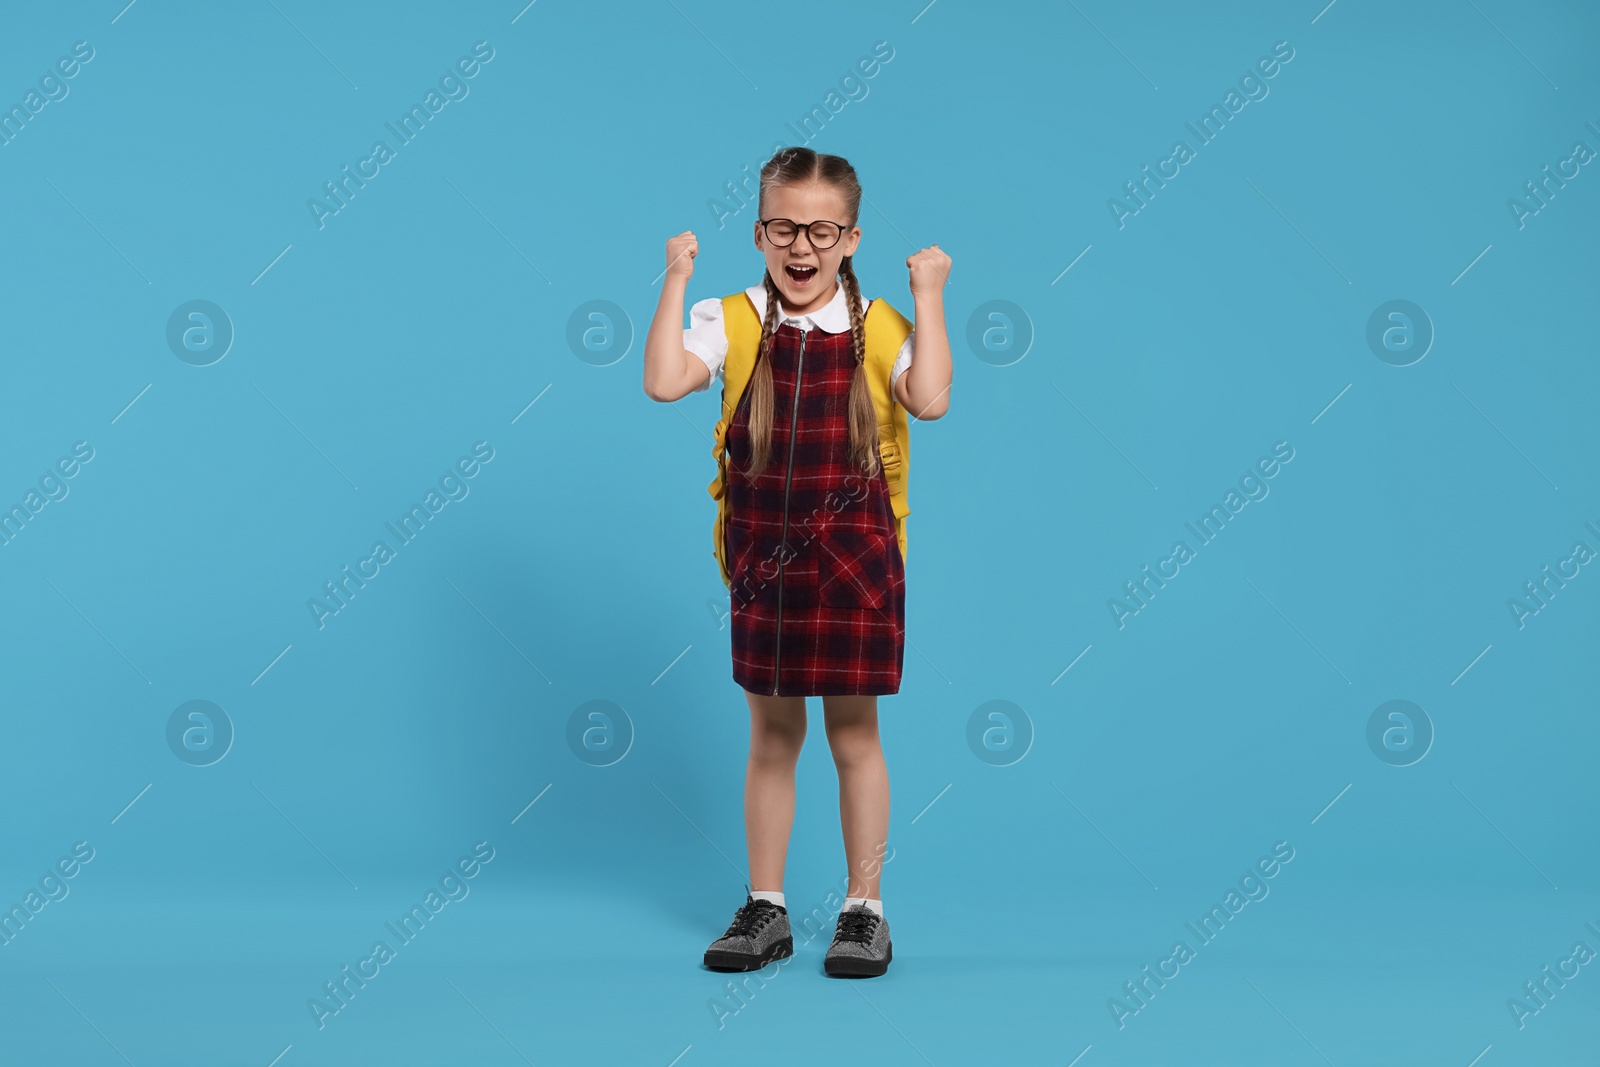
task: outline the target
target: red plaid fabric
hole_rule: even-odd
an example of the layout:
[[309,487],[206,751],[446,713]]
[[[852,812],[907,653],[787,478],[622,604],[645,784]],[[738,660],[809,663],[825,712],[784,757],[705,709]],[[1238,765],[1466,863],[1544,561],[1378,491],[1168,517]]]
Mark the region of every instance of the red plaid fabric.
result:
[[776,331],[771,359],[775,406],[770,457],[766,470],[753,482],[743,473],[750,461],[747,388],[727,432],[728,464],[726,547],[731,577],[731,635],[733,679],[750,692],[781,695],[884,695],[898,693],[903,664],[905,580],[886,478],[881,468],[870,480],[848,466],[847,397],[855,365],[852,335],[811,329],[804,337],[798,328],[784,323]]

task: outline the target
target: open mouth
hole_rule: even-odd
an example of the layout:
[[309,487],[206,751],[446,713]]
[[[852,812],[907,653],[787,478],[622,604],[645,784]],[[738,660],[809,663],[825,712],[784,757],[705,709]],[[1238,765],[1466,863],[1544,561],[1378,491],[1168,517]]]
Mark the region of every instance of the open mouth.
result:
[[818,275],[817,267],[809,266],[787,265],[784,269],[792,283],[802,287],[811,283]]

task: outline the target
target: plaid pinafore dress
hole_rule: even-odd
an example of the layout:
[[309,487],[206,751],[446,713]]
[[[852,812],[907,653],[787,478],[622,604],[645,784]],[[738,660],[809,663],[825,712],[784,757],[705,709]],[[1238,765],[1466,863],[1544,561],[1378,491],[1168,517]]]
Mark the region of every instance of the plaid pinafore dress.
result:
[[770,695],[884,695],[898,693],[903,664],[905,579],[886,477],[881,465],[870,479],[848,465],[847,397],[856,362],[851,332],[803,331],[785,320],[776,330],[771,358],[774,411],[768,467],[753,481],[744,472],[750,462],[749,389],[745,389],[728,430],[728,512],[724,530],[729,570],[733,679],[748,691]]

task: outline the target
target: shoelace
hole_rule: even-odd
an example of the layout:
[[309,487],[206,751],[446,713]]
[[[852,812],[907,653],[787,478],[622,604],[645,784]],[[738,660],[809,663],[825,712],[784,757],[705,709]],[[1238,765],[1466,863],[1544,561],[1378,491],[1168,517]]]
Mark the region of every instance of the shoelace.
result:
[[866,908],[852,908],[841,913],[837,924],[834,942],[856,942],[869,945],[872,941],[881,919],[876,913]]
[[778,914],[777,906],[766,900],[748,900],[739,908],[724,937],[743,936],[751,936],[756,934]]

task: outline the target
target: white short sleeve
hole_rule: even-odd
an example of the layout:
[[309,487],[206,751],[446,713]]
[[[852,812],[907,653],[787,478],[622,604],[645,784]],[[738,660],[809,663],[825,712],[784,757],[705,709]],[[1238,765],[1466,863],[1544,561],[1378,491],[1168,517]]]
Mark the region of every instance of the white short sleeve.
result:
[[898,378],[911,365],[915,333],[914,328],[908,334],[899,351],[893,365],[891,373],[891,392]]
[[[706,381],[694,391],[708,391],[713,381],[722,377],[728,346],[723,317],[722,298],[709,298],[693,303],[690,312],[690,326],[683,332],[683,347],[705,363],[710,373]],[[913,327],[898,352],[891,371],[891,390],[900,375],[911,365],[914,347],[915,331]]]
[[723,306],[720,298],[709,298],[694,303],[691,308],[689,328],[684,330],[683,347],[705,362],[711,375],[694,391],[708,391],[713,380],[721,376],[728,346],[723,319]]

